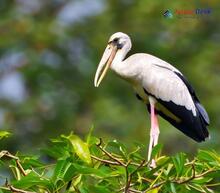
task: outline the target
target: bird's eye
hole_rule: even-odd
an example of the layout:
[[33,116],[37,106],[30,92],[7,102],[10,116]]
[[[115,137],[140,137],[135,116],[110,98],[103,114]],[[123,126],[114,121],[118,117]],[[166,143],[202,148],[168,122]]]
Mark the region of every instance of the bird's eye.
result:
[[117,44],[119,40],[119,38],[116,38],[108,42],[108,44],[115,43],[113,44]]
[[118,43],[119,38],[116,38],[112,41],[116,43],[117,41]]

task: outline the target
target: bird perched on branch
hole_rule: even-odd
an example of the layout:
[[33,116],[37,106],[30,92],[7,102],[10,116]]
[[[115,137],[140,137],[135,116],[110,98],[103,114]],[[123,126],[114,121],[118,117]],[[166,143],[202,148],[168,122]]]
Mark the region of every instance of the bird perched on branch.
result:
[[194,90],[182,73],[170,64],[152,55],[143,53],[139,53],[132,55],[126,59],[125,58],[132,46],[130,38],[126,33],[118,32],[112,35],[109,40],[96,72],[94,82],[95,87],[98,87],[109,69],[110,68],[123,79],[129,82],[132,86],[138,99],[142,100],[147,106],[151,119],[150,139],[148,153],[148,160],[150,160],[152,149],[158,142],[159,133],[160,133],[157,116],[159,115],[190,138],[198,142],[204,141],[209,135],[207,127],[209,124],[209,118],[205,109],[201,104]]

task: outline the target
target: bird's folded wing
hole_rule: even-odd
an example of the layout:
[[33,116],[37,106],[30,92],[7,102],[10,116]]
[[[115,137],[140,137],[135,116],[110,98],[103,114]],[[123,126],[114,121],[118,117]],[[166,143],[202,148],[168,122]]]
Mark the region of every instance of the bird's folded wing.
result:
[[142,80],[142,85],[145,90],[151,95],[152,95],[156,98],[166,102],[170,101],[177,105],[184,106],[187,110],[192,111],[193,115],[196,116],[196,108],[194,102],[190,93],[187,87],[183,81],[176,75],[174,71],[168,68],[162,67],[152,64],[151,70],[152,71],[148,73],[148,78]]

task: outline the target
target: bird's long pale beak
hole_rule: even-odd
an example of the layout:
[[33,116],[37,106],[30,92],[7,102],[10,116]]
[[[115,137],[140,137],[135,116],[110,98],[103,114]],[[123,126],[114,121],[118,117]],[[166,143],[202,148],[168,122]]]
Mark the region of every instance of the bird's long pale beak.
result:
[[117,50],[117,46],[112,45],[114,44],[109,44],[106,48],[104,52],[100,62],[99,64],[95,75],[94,84],[95,87],[98,87],[101,82],[106,74],[116,54]]

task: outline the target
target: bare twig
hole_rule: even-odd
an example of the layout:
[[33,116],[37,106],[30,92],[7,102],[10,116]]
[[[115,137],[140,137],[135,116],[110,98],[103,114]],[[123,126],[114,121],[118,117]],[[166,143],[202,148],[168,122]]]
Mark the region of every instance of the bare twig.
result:
[[91,155],[91,159],[92,158],[103,163],[109,164],[112,165],[120,165],[118,162],[114,161],[107,160],[99,158],[93,155]]
[[158,183],[150,187],[144,191],[145,193],[151,190],[158,188],[162,185],[166,183],[168,181],[165,180],[163,181]]
[[141,177],[142,180],[147,183],[152,183],[153,180],[145,177]]
[[126,167],[126,164],[122,162],[122,161],[117,158],[115,158],[112,154],[107,151],[101,146],[102,142],[102,140],[100,137],[100,141],[97,145],[104,154],[105,154],[110,158],[115,161],[120,165]]
[[217,183],[209,184],[204,185],[207,187],[209,187],[220,186],[220,182]]
[[129,189],[130,192],[139,193],[144,193],[142,191],[133,189]]
[[12,185],[8,185],[8,189],[14,193],[35,193],[37,192],[27,191],[13,187]]
[[[139,165],[133,172],[129,174],[128,171],[128,169],[127,169],[130,163],[129,161],[127,164],[126,169],[126,173],[127,177],[126,182],[125,191],[124,189],[125,193],[126,193],[130,191],[131,193],[131,188],[130,190],[132,178],[135,173],[142,167],[143,167],[144,163],[145,165],[145,160],[143,160]],[[134,190],[133,191],[134,193]]]
[[5,157],[3,156],[11,158],[16,160],[19,159],[19,158],[13,155],[6,150],[2,150],[0,153],[0,158]]
[[204,172],[200,174],[196,175],[195,173],[195,169],[193,169],[193,173],[192,176],[187,179],[182,181],[178,180],[171,181],[174,183],[181,184],[187,183],[194,179],[202,177],[210,173],[215,172],[217,171],[212,169],[211,169]]
[[195,178],[199,178],[205,176],[207,174],[218,171],[216,169],[215,171],[212,167],[212,169],[206,171],[200,174],[195,176]]
[[126,172],[126,184],[124,189],[124,193],[129,193],[129,191],[131,180],[131,175],[129,175],[128,169],[128,165],[130,164],[127,164],[125,168]]
[[136,171],[140,169],[140,168],[145,166],[147,164],[145,163],[149,163],[144,160],[139,164],[139,165],[131,174],[132,175],[136,172],[138,172]]
[[21,164],[17,158],[16,163],[17,165],[22,174],[25,176],[27,175]]
[[5,150],[4,150],[0,152],[0,158],[4,157],[4,156],[15,160],[16,162],[16,164],[21,173],[25,176],[27,175],[25,171],[22,166],[18,157],[13,155],[9,152]]
[[0,189],[10,191],[14,193],[35,193],[37,192],[28,191],[16,188],[13,186],[9,184],[8,185],[8,181],[6,178],[5,187],[0,187]]
[[130,175],[131,179],[132,179],[133,175],[141,168],[148,164],[148,161],[147,163],[144,159],[139,165]]

